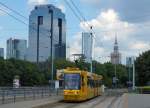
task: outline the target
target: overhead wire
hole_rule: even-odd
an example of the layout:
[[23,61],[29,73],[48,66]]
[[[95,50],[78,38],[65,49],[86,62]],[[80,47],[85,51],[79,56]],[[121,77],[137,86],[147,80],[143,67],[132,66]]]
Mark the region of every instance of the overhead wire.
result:
[[[0,9],[2,11],[10,16],[21,23],[22,23],[28,26],[28,24],[16,17],[12,15],[8,12],[2,9]],[[0,4],[1,4],[13,12],[27,20],[29,19],[27,18],[18,12],[11,8],[10,8],[6,5],[0,2]],[[54,41],[57,42],[58,42],[58,41],[53,38]],[[36,29],[32,27],[32,29],[36,31]],[[46,31],[48,31],[47,29]],[[72,49],[74,49],[73,47]],[[75,50],[77,50],[76,48]],[[30,25],[29,24],[29,26],[30,26]],[[41,33],[41,32],[40,31],[40,33]],[[45,32],[44,33],[45,35]],[[50,36],[50,38],[51,38],[51,37]]]
[[12,15],[8,12],[2,9],[0,9],[0,10],[13,18],[18,21],[26,25],[28,25],[28,24],[16,17]]
[[[30,25],[29,25],[23,21],[13,15],[12,15],[8,12],[0,8],[0,10],[8,15],[17,21],[27,26],[32,27],[33,30],[37,31],[37,29],[33,27]],[[40,35],[41,34],[49,35],[50,34],[46,34],[44,31],[40,31]],[[47,30],[45,31],[49,32],[51,31],[43,28],[43,30]],[[60,41],[58,41],[53,38],[54,41],[58,43]],[[16,14],[20,12],[18,12],[16,11]],[[22,14],[18,14],[20,16]],[[22,15],[24,18],[26,17]],[[10,10],[13,11],[15,10]],[[10,7],[9,9],[11,9]],[[7,7],[8,7],[8,6],[7,5]],[[27,19],[26,18],[26,20],[27,20]],[[49,36],[48,35],[48,37],[49,37]],[[51,36],[50,37],[51,39]],[[74,48],[73,47],[73,49],[74,49]],[[75,50],[76,50],[76,49],[75,48]]]
[[[81,11],[78,8],[72,0],[70,0],[72,4],[75,7],[79,14],[80,14],[80,16],[82,16],[82,19],[77,14],[73,9],[70,4],[68,3],[68,1],[66,2],[66,0],[64,0],[66,2],[66,4],[68,4],[69,7],[73,12],[77,18],[78,17],[79,20],[82,21],[82,19],[87,22],[86,18],[82,15]],[[0,5],[4,6],[6,8],[10,10],[16,14],[25,19],[28,21],[29,19],[15,10],[11,8],[5,4],[1,2],[0,2]],[[135,20],[138,20],[138,17],[135,17],[135,18],[128,18],[128,20],[134,20],[135,21]],[[150,26],[150,24],[145,24],[143,25],[145,28],[146,26]],[[109,32],[107,30],[101,31],[101,32]],[[119,24],[120,22],[116,22],[114,24],[117,24],[118,23]],[[131,29],[127,27],[127,28],[124,28],[124,29]],[[138,26],[142,27],[142,25],[138,25]],[[15,17],[15,19],[17,19],[18,20],[18,18]],[[148,16],[148,15],[144,15],[144,16]],[[139,17],[139,18],[142,18],[142,17]],[[119,29],[116,29],[120,31]],[[9,12],[7,12],[9,14]],[[89,26],[91,26],[88,24]],[[2,10],[2,9],[1,10]],[[6,11],[5,11],[6,12]],[[149,15],[150,16],[150,15]],[[20,22],[20,21],[19,21]],[[22,22],[22,21],[21,21]]]
[[23,18],[27,20],[29,19],[15,10],[11,8],[4,4],[5,3],[0,2],[1,5],[8,9],[12,11]]
[[68,1],[66,0],[63,1],[66,3],[66,4],[71,10],[77,19],[81,22],[84,21],[82,19],[76,12],[72,7]]
[[[71,0],[70,1],[72,5],[76,10],[79,14],[81,18],[80,22],[81,20],[81,22],[84,21],[83,25],[84,23],[86,28],[88,25],[89,29],[94,37],[95,38],[96,38],[96,34],[94,30],[93,31],[93,26],[88,23],[87,20],[78,8],[75,3]],[[72,13],[76,13],[71,6],[67,0],[64,0],[68,6],[69,8],[70,6],[70,9],[74,12]],[[102,42],[101,41],[101,46],[103,46]]]
[[[82,18],[85,24],[86,23],[88,27],[89,25],[89,29],[90,28],[93,26],[91,25],[87,22],[87,20],[78,8],[75,3],[71,0],[70,1],[74,7],[78,12]],[[92,30],[94,29],[90,29],[93,33],[95,36],[95,32]]]

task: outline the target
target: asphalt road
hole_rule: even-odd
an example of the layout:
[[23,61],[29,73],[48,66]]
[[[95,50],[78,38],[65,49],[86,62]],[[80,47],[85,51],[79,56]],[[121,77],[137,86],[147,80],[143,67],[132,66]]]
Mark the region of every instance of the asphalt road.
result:
[[119,101],[121,97],[119,96],[100,96],[98,97],[97,97],[93,99],[83,102],[79,103],[67,103],[62,101],[48,104],[44,105],[42,105],[34,108],[119,108],[120,106],[120,101]]
[[150,108],[150,94],[128,94],[128,108]]

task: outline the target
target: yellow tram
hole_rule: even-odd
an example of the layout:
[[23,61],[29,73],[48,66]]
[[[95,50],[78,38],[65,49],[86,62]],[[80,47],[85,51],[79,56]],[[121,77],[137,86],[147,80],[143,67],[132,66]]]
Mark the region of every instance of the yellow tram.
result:
[[64,101],[83,101],[88,99],[93,98],[102,94],[101,87],[102,77],[103,76],[99,75],[85,71],[80,70],[77,68],[68,68],[63,70],[64,76],[63,74],[64,78],[63,76],[64,82]]

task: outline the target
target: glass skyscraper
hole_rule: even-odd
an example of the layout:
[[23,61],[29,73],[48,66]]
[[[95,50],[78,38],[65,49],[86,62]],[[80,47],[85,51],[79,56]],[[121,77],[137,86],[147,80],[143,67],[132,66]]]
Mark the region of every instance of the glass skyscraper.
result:
[[0,48],[0,57],[4,58],[4,48]]
[[13,39],[11,38],[7,40],[7,59],[12,58],[23,60],[25,59],[25,55],[27,47],[27,41],[22,39]]
[[85,59],[85,61],[90,63],[92,60],[92,50],[93,38],[91,34],[92,33],[84,32],[86,33],[82,33],[82,54],[84,55]]
[[46,5],[37,5],[31,12],[29,18],[29,43],[27,53],[27,60],[33,62],[39,62],[46,61],[52,55],[51,52],[53,53],[53,57],[56,58],[66,58],[66,24],[65,15],[61,10],[50,4]]

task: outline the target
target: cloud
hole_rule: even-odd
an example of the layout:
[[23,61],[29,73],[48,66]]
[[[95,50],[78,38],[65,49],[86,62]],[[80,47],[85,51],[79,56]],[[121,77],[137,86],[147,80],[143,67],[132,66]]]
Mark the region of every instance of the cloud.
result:
[[[116,11],[112,9],[108,9],[108,10],[101,11],[97,16],[97,17],[87,21],[86,22],[84,21],[80,23],[80,28],[81,26],[82,31],[86,31],[89,32],[89,25],[92,26],[95,33],[95,42],[94,55],[94,59],[98,60],[97,58],[101,57],[102,58],[104,57],[105,59],[98,59],[103,61],[101,62],[105,62],[111,59],[108,57],[113,50],[114,42],[116,34],[117,35],[119,46],[120,52],[122,53],[122,57],[124,61],[127,56],[138,56],[138,54],[142,51],[148,50],[149,46],[150,46],[148,40],[150,39],[147,34],[146,37],[144,32],[149,33],[149,26],[146,30],[143,25],[142,29],[140,25],[146,24],[144,23],[133,23],[122,20],[121,19],[119,15]],[[72,42],[72,48],[82,49],[81,48],[81,37],[80,35],[80,39],[78,35],[78,39],[74,38],[71,42]],[[78,50],[74,50],[73,52],[78,52]],[[137,36],[140,34],[142,36]],[[107,59],[105,58],[106,56],[107,58]],[[149,24],[150,24],[150,23],[146,23]]]
[[130,49],[137,50],[144,49],[148,49],[150,46],[150,44],[148,43],[142,42],[138,41],[140,42],[132,43]]
[[97,5],[95,6],[99,5],[101,0],[81,0],[81,2],[86,3],[90,5]]
[[49,1],[47,0],[28,0],[28,4],[30,5],[34,5],[45,4]]
[[57,7],[63,11],[61,12],[64,12],[65,14],[66,10],[66,9],[64,5],[63,4],[59,4]]
[[117,12],[116,13],[113,9],[109,9],[107,10],[99,13],[99,14],[96,18],[86,22],[82,22],[80,23],[80,27],[84,30],[89,30],[89,25],[93,26],[94,31],[95,31],[97,36],[96,38],[100,39],[102,41],[112,41],[113,38],[114,40],[115,35],[119,33],[120,34],[124,34],[122,35],[117,35],[118,38],[120,39],[120,38],[125,40],[129,35],[128,34],[132,32],[133,30],[134,32],[134,25],[125,21],[121,21]]
[[81,43],[81,39],[82,35],[81,34],[83,33],[79,32],[75,34],[69,41],[70,43],[69,44],[70,48],[69,52],[68,52],[70,56],[70,60],[72,60],[73,62],[74,58],[72,55],[73,54],[81,54],[81,46],[82,48]]

